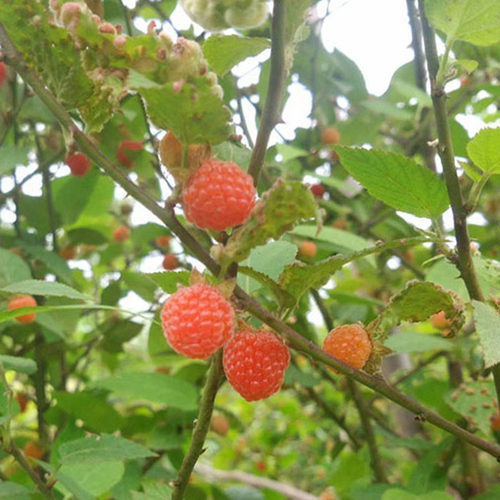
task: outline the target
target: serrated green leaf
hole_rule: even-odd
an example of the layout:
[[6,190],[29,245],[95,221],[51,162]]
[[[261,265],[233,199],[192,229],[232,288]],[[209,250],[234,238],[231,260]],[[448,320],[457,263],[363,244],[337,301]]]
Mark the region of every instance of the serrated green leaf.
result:
[[448,392],[445,397],[445,402],[457,413],[465,417],[468,422],[475,427],[479,428],[487,436],[490,432],[490,418],[495,412],[495,405],[496,401],[494,384],[489,381],[482,380],[480,381],[468,381],[466,385],[460,387]]
[[429,334],[423,334],[409,331],[407,332],[399,332],[391,336],[385,341],[385,345],[394,351],[399,353],[424,352],[434,350],[450,350],[454,347],[450,341],[438,336]]
[[37,371],[37,366],[34,360],[24,358],[6,355],[0,355],[0,362],[5,370],[11,370],[15,371],[19,373],[32,374]]
[[495,128],[483,128],[467,145],[467,153],[476,166],[488,174],[500,174],[500,127]]
[[444,32],[450,41],[460,40],[481,46],[487,46],[500,41],[500,3],[496,0],[425,0],[425,5],[426,13],[434,27]]
[[152,122],[159,128],[172,131],[179,140],[185,144],[206,143],[217,144],[226,140],[229,134],[228,124],[231,118],[230,112],[215,94],[205,78],[199,78],[192,83],[185,83],[180,91],[175,91],[171,82],[164,85],[151,88],[138,88],[146,102],[149,116]]
[[147,400],[163,404],[186,411],[195,410],[197,406],[198,395],[196,389],[192,384],[176,378],[158,373],[124,373],[94,382],[93,386],[108,390],[119,396],[136,400]]
[[153,302],[155,295],[157,287],[153,281],[145,274],[139,272],[127,271],[123,271],[121,274],[123,280],[128,288],[136,293],[147,302]]
[[464,324],[463,302],[457,295],[450,291],[446,290],[437,284],[429,282],[410,281],[403,291],[393,296],[389,304],[376,321],[374,330],[376,338],[385,338],[390,330],[404,321],[413,322],[419,322],[427,320],[432,315],[441,311],[444,311],[446,317],[450,322],[450,330],[451,334],[455,333]]
[[0,287],[10,283],[22,281],[31,278],[31,272],[29,267],[23,259],[17,255],[3,248],[0,248]]
[[234,66],[248,57],[255,56],[270,46],[270,40],[262,38],[247,38],[235,35],[224,36],[222,35],[212,35],[203,45],[203,53],[208,62],[210,67],[218,74],[222,76],[226,73]]
[[500,314],[488,305],[478,301],[473,301],[475,327],[478,334],[483,351],[486,368],[490,367],[500,363]]
[[298,181],[284,181],[280,178],[270,190],[263,194],[261,198],[257,203],[248,220],[241,226],[233,232],[224,248],[218,248],[218,258],[223,262],[239,262],[243,260],[249,255],[252,248],[265,244],[270,238],[277,239],[301,220],[310,219],[316,216],[316,203],[313,196],[308,187]]
[[45,296],[52,296],[65,297],[78,300],[91,301],[91,298],[64,284],[55,282],[51,282],[40,280],[26,280],[24,281],[12,283],[0,289],[0,291],[16,294],[27,294]]
[[132,441],[112,435],[104,434],[98,438],[96,437],[87,437],[63,443],[59,449],[61,463],[68,465],[108,462],[130,460],[154,456],[155,453],[140,445]]
[[435,218],[442,214],[449,206],[448,196],[444,182],[433,172],[427,168],[400,154],[357,148],[339,147],[335,148],[341,158],[341,162],[348,172],[366,188],[371,195],[395,209],[422,217]]
[[285,241],[276,241],[252,249],[248,258],[243,261],[241,265],[249,267],[256,271],[265,275],[275,281],[277,281],[285,266],[293,262],[297,253],[297,245]]
[[160,287],[165,293],[171,294],[177,291],[179,285],[188,285],[189,283],[190,273],[187,271],[167,271],[165,272],[149,273],[145,275]]

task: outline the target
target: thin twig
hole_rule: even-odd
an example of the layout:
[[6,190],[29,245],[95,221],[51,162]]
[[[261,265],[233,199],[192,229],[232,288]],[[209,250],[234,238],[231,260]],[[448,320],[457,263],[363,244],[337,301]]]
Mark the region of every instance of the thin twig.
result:
[[177,478],[174,482],[174,489],[172,493],[172,500],[180,500],[184,497],[184,493],[195,465],[199,457],[203,452],[203,447],[210,424],[212,414],[216,395],[223,377],[222,358],[222,350],[219,350],[213,357],[200,404],[198,416],[189,449],[182,462]]
[[265,103],[257,136],[249,165],[248,172],[254,179],[254,185],[258,184],[261,169],[263,165],[270,135],[275,126],[278,122],[286,75],[285,50],[285,20],[286,0],[279,0],[274,2],[272,24],[272,37],[270,73]]

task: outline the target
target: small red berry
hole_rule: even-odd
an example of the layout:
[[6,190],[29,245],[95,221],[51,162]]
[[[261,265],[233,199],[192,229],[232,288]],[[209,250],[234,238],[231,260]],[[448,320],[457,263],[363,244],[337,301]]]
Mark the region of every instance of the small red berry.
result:
[[82,153],[78,152],[67,156],[65,160],[66,164],[70,167],[72,175],[77,177],[81,177],[85,176],[88,172],[90,168],[90,161],[88,157]]
[[267,398],[278,391],[282,384],[285,372],[290,360],[290,354],[287,346],[276,337],[272,332],[263,330],[255,331],[248,328],[237,332],[227,343],[224,348],[223,358],[224,370],[227,378],[232,387],[247,401],[254,401]]
[[144,149],[144,145],[143,142],[137,141],[123,140],[119,145],[116,154],[118,161],[124,166],[129,169],[132,168],[134,161],[127,152],[128,151],[138,152]]
[[4,62],[0,62],[0,87],[4,82],[5,80],[7,75],[6,66]]
[[369,336],[365,329],[357,324],[351,324],[338,327],[329,332],[323,344],[323,350],[332,356],[350,366],[357,369],[361,369],[366,363],[372,352],[372,344]]
[[169,245],[171,240],[171,237],[167,235],[164,235],[156,237],[155,242],[156,245],[161,248],[168,248]]
[[266,471],[267,467],[264,461],[261,460],[256,463],[256,466],[259,471],[264,472]]
[[[10,299],[7,306],[7,310],[10,311],[26,307],[36,307],[37,303],[35,299],[30,295],[23,295]],[[20,323],[23,324],[28,324],[34,322],[36,318],[36,313],[29,313],[27,314],[18,316],[14,319]]]
[[235,314],[231,305],[217,288],[206,284],[199,283],[189,287],[180,289],[168,298],[163,307],[161,315],[163,328],[166,339],[174,350],[190,358],[201,359],[206,359],[221,347],[232,335],[235,325]]
[[320,139],[323,145],[334,145],[339,143],[340,141],[340,135],[339,131],[335,128],[331,127],[328,127],[322,130]]
[[315,257],[317,252],[317,247],[315,243],[311,241],[306,240],[301,243],[299,247],[298,252],[299,256],[307,259],[311,259]]
[[433,327],[439,330],[446,330],[450,328],[451,326],[451,322],[446,316],[444,311],[440,311],[430,317],[430,321]]
[[130,236],[130,230],[127,226],[123,225],[119,225],[114,231],[113,234],[113,238],[118,242],[123,242],[127,240]]
[[316,197],[321,198],[325,192],[325,190],[324,186],[320,183],[316,184],[314,184],[310,186],[310,190],[313,194]]
[[166,270],[174,270],[179,267],[179,263],[178,259],[175,255],[171,254],[168,254],[164,256],[163,263],[163,268]]
[[201,167],[192,175],[182,193],[185,214],[187,219],[201,229],[209,229],[221,231],[240,224],[248,217],[255,204],[256,191],[254,187],[252,177],[245,173],[234,163],[227,161],[210,160],[203,163]]

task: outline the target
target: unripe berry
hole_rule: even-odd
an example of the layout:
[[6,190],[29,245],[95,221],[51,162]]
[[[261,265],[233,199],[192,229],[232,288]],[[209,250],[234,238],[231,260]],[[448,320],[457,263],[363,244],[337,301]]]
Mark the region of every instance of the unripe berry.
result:
[[442,335],[445,336],[449,334],[450,328],[452,324],[450,320],[446,316],[444,311],[440,311],[430,317],[430,321],[433,327],[441,331]]
[[42,449],[38,444],[33,441],[29,441],[25,444],[24,449],[24,453],[26,457],[35,459],[39,460],[43,458],[44,453]]
[[213,416],[211,422],[211,429],[218,434],[222,436],[226,436],[229,430],[229,423],[227,418],[222,414],[218,414],[218,415]]
[[[37,303],[35,299],[30,295],[22,295],[10,299],[7,306],[7,310],[10,311],[26,307],[36,307]],[[24,324],[28,324],[34,322],[36,318],[36,313],[29,313],[27,314],[18,316],[15,318],[19,323]]]
[[113,238],[118,242],[123,242],[127,240],[129,238],[130,234],[130,230],[127,226],[123,225],[119,225],[114,231],[113,234]]
[[255,331],[248,328],[239,331],[228,341],[224,348],[223,359],[224,370],[227,378],[232,387],[247,401],[254,401],[266,398],[277,392],[280,388],[290,360],[290,354],[287,346],[271,332],[266,330]]
[[75,2],[67,2],[62,5],[60,12],[60,19],[62,23],[69,31],[74,33],[77,30],[81,14],[82,7],[79,3]]
[[372,352],[372,344],[369,336],[365,329],[357,324],[351,324],[338,327],[329,332],[323,344],[323,350],[332,356],[350,366],[357,369],[361,369],[366,363]]
[[88,157],[82,153],[78,152],[70,155],[66,157],[65,162],[69,167],[73,176],[80,177],[85,176],[88,172],[90,168],[90,161]]
[[187,220],[191,222],[201,229],[209,229],[221,231],[243,223],[250,214],[255,204],[256,191],[254,187],[252,177],[245,173],[234,163],[227,161],[210,160],[205,162],[190,178],[182,194],[184,209]]
[[307,259],[311,259],[315,257],[317,252],[317,247],[315,243],[311,241],[305,241],[301,242],[298,251],[299,256]]
[[334,145],[339,143],[340,141],[340,135],[339,131],[335,128],[331,127],[328,127],[322,130],[320,139],[322,144],[327,145]]
[[0,62],[0,87],[4,82],[5,80],[7,75],[6,66],[4,62]]
[[161,315],[164,334],[171,347],[176,351],[190,358],[199,359],[206,359],[221,347],[230,337],[234,331],[235,321],[235,314],[231,305],[217,288],[203,283],[199,283],[189,287],[180,289],[168,298],[163,307]]
[[178,268],[179,267],[179,263],[178,259],[175,255],[171,254],[168,254],[164,256],[164,257],[162,265],[165,270],[174,270]]
[[320,198],[324,195],[325,191],[325,190],[324,186],[320,183],[316,184],[314,184],[310,186],[310,190],[313,194],[316,197]]
[[168,248],[171,240],[172,239],[170,236],[166,235],[164,235],[156,237],[155,242],[156,245],[161,248]]

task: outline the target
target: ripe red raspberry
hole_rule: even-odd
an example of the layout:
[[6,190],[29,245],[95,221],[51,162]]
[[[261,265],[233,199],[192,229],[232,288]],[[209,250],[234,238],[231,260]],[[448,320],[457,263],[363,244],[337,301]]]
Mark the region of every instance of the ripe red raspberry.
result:
[[245,329],[237,332],[227,343],[224,348],[223,359],[224,371],[229,382],[236,391],[247,401],[254,401],[267,398],[278,391],[282,384],[285,372],[290,360],[290,354],[287,346],[282,343],[273,333],[265,330],[254,331],[250,329]]
[[314,184],[310,186],[310,190],[315,197],[321,198],[325,192],[325,190],[324,186],[320,183],[316,184]]
[[88,157],[82,153],[78,152],[67,156],[65,160],[66,164],[70,167],[72,175],[77,177],[81,177],[85,176],[88,172],[90,168],[90,161]]
[[127,240],[130,236],[130,230],[127,226],[123,225],[119,225],[113,232],[113,238],[118,242],[123,242]]
[[166,235],[162,235],[155,238],[155,243],[158,247],[163,248],[168,248],[171,240],[172,239],[171,236]]
[[201,359],[206,359],[221,347],[232,335],[235,325],[235,314],[231,305],[217,288],[206,284],[199,283],[189,287],[180,289],[166,300],[161,313],[163,330],[168,342],[174,350],[190,358]]
[[242,171],[236,164],[226,161],[210,160],[203,163],[201,167],[192,175],[183,191],[183,199],[184,209],[187,219],[201,229],[209,229],[221,231],[240,224],[248,217],[254,206],[256,193],[251,176]]
[[[37,303],[35,299],[30,295],[23,295],[10,299],[7,306],[7,310],[10,311],[26,307],[36,307]],[[19,323],[24,324],[28,324],[34,322],[36,318],[36,313],[29,313],[27,314],[18,316],[15,318]]]
[[164,257],[162,265],[165,270],[174,270],[179,267],[179,261],[177,257],[172,254],[168,254],[164,256]]
[[6,66],[4,62],[0,62],[0,87],[4,82],[5,80],[7,75]]
[[372,351],[372,344],[369,336],[365,329],[357,324],[351,324],[338,327],[332,330],[327,336],[322,349],[337,359],[354,368],[361,369],[367,361]]

